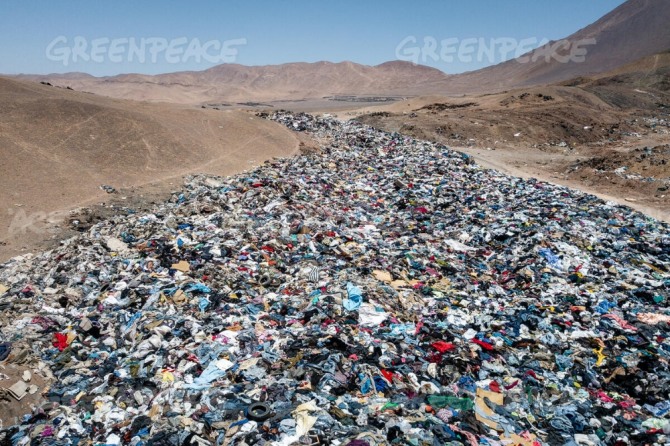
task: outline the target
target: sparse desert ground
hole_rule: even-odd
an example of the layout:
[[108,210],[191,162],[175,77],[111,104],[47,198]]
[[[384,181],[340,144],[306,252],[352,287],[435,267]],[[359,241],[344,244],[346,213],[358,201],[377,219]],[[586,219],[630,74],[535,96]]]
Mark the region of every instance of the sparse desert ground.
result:
[[[242,110],[218,111],[178,105],[156,104],[117,100],[28,82],[0,78],[0,148],[3,152],[0,169],[0,261],[36,248],[60,238],[63,225],[73,209],[117,202],[120,207],[127,201],[137,205],[164,195],[181,185],[183,176],[194,172],[224,175],[248,169],[276,156],[288,156],[298,152],[301,136]],[[118,192],[108,193],[101,186],[110,186]]]

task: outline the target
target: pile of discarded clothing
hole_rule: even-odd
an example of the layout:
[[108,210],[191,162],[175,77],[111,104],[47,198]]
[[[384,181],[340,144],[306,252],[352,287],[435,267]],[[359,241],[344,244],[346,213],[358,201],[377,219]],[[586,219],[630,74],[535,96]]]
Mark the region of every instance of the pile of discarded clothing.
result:
[[[580,192],[534,180],[519,179],[477,166],[470,158],[444,146],[325,117],[279,112],[264,116],[315,138],[321,150],[288,159],[276,159],[232,177],[192,176],[174,197],[149,213],[130,213],[102,222],[50,252],[14,258],[0,267],[0,365],[20,360],[50,383],[43,392],[44,402],[2,428],[0,444],[208,445],[586,445],[666,444],[670,439],[670,336],[669,332],[670,240],[668,226],[629,209]],[[0,379],[3,389],[16,383]]]

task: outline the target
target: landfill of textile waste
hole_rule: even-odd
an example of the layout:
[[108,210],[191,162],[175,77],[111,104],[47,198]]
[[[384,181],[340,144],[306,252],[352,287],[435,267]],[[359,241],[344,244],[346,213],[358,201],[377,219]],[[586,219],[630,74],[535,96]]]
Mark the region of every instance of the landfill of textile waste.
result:
[[100,223],[50,252],[14,258],[0,267],[0,365],[20,361],[50,381],[42,393],[44,401],[0,432],[1,445],[324,445],[619,445],[666,444],[670,440],[669,227],[641,214],[581,192],[537,181],[515,178],[476,166],[469,157],[440,145],[324,117],[278,112],[265,116],[321,142],[321,151],[267,162],[258,168],[230,177],[190,176],[182,190],[147,214],[129,213]]

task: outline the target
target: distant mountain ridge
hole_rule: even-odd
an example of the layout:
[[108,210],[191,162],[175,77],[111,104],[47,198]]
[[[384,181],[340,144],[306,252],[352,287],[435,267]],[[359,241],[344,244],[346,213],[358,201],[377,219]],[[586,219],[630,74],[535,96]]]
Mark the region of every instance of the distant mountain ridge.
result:
[[437,94],[447,95],[492,92],[513,88],[561,82],[575,77],[597,75],[631,63],[638,59],[670,49],[670,0],[629,0],[598,20],[563,40],[571,45],[588,42],[584,47],[587,52],[583,61],[562,62],[560,57],[547,57],[547,50],[553,43],[522,56],[528,63],[512,60],[476,71],[449,76],[437,69],[402,61],[393,61],[374,66],[363,65],[351,62],[290,63],[281,65],[247,66],[236,64],[222,64],[203,71],[187,71],[156,75],[128,74],[97,78],[81,73],[18,76],[27,79],[45,81],[79,90],[117,98],[194,104],[233,101],[251,101],[296,100],[334,95],[387,95],[410,96]]
[[236,64],[222,64],[203,71],[187,71],[156,75],[128,74],[97,78],[76,73],[45,75],[24,75],[19,77],[26,79],[51,82],[56,85],[69,86],[75,89],[119,98],[188,103],[227,101],[297,99],[321,97],[331,95],[404,95],[421,94],[434,85],[442,83],[449,77],[438,69],[400,61],[392,61],[375,66],[370,66],[349,62],[290,63],[281,65],[247,66]]

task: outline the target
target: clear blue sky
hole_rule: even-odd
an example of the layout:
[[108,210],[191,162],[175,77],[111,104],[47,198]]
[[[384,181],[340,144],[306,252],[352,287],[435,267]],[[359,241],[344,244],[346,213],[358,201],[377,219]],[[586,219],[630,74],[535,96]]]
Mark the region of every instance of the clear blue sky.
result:
[[[176,1],[7,0],[3,0],[0,9],[0,73],[11,74],[79,71],[97,75],[110,75],[127,72],[154,73],[206,69],[224,60],[247,65],[279,64],[289,62],[342,61],[346,60],[371,65],[397,59],[398,48],[406,37],[415,36],[417,44],[405,43],[405,52],[422,46],[426,37],[439,43],[446,39],[482,38],[489,45],[495,39],[560,39],[591,23],[621,4],[624,0],[455,0],[387,0],[383,1],[363,0],[228,1],[224,0]],[[457,57],[451,62],[440,56],[437,61],[428,57],[419,61],[449,73],[469,71],[491,64],[489,58],[475,58],[470,62]],[[221,55],[216,42],[204,50],[203,46],[207,41],[223,42],[244,38],[247,44],[229,43],[227,48],[237,50],[237,55],[215,60]],[[88,55],[90,61],[72,60],[75,37],[88,46],[82,52]],[[149,37],[174,46],[169,59],[156,41],[146,41]],[[135,39],[136,51],[144,52],[144,63],[136,52],[130,62],[129,40],[118,39]],[[90,60],[93,39],[109,39],[98,41],[97,61]],[[153,46],[156,53],[154,62],[149,51]],[[209,62],[204,56],[197,60],[197,54],[209,56]],[[113,41],[117,44],[109,54]]]

